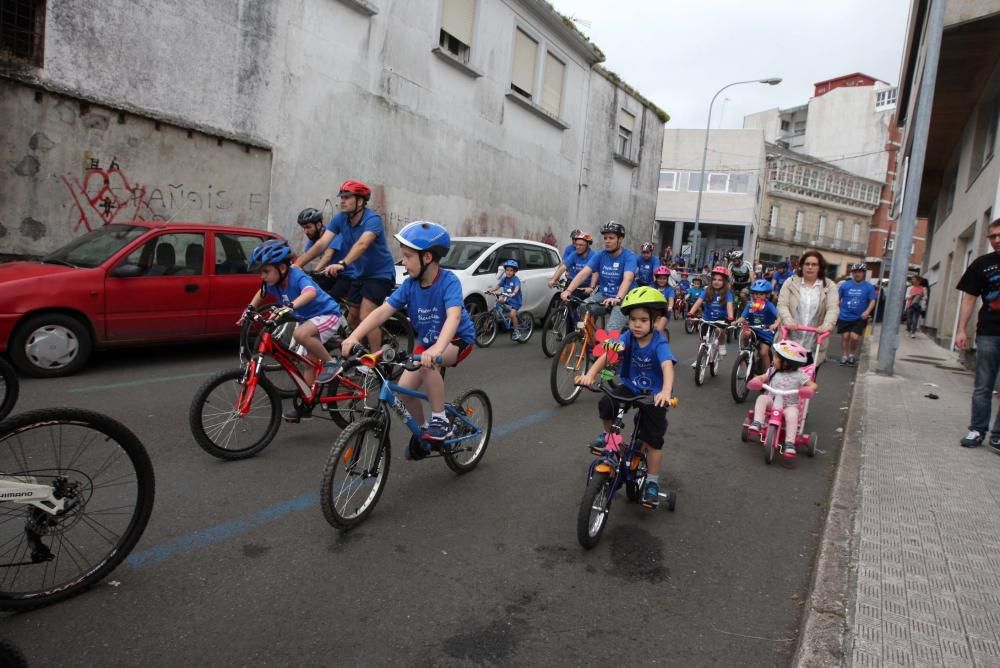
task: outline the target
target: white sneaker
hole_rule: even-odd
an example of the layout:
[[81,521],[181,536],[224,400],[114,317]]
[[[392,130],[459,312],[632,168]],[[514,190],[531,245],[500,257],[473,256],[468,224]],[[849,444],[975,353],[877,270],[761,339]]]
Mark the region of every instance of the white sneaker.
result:
[[727,354],[727,346],[722,344],[719,348],[719,355],[722,356],[726,356]]
[[696,368],[698,367],[698,363],[696,359],[695,361],[691,363],[691,368]]

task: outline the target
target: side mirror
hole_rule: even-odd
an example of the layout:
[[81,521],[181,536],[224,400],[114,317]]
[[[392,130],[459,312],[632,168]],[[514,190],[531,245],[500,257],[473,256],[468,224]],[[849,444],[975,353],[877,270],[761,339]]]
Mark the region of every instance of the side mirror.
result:
[[137,264],[122,264],[117,266],[110,271],[110,276],[117,278],[129,278],[141,276],[145,274],[145,270]]

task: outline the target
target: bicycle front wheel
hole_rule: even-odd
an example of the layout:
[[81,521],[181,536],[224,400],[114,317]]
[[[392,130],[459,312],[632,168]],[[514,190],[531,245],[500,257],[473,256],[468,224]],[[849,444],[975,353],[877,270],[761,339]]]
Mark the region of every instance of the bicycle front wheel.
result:
[[563,305],[553,309],[547,317],[543,325],[542,340],[542,349],[546,357],[553,357],[558,350],[559,346],[566,336],[566,322],[568,318],[567,308]]
[[322,510],[327,521],[334,527],[344,531],[352,529],[362,522],[372,512],[382,493],[390,465],[390,451],[387,432],[388,419],[384,414],[355,422],[342,432],[332,449],[324,470],[320,495]]
[[577,527],[578,540],[583,548],[590,549],[597,545],[604,531],[610,507],[611,476],[606,474],[596,474],[589,480],[578,510]]
[[208,453],[221,459],[231,460],[249,458],[259,453],[272,441],[280,426],[281,416],[281,398],[276,388],[263,375],[247,384],[243,382],[244,370],[237,368],[222,372],[206,381],[196,393],[189,412],[189,425],[196,442]]
[[454,437],[471,436],[467,439],[457,442],[443,452],[446,463],[452,471],[461,474],[472,470],[484,456],[492,430],[492,411],[490,399],[482,390],[474,389],[466,392],[459,396],[450,407],[455,414],[451,417],[454,425]]
[[0,420],[6,417],[11,411],[15,405],[19,394],[19,381],[15,369],[4,359],[0,357]]
[[736,359],[731,375],[731,392],[735,402],[740,403],[745,402],[749,394],[749,390],[747,384],[751,374],[751,369],[750,356],[742,352]]
[[697,322],[689,320],[685,320],[684,329],[686,334],[693,334],[695,331],[697,326]]
[[575,378],[586,373],[589,357],[586,350],[583,336],[575,332],[567,337],[552,361],[550,376],[550,388],[553,396],[560,405],[569,405],[579,396],[581,388],[575,384]]
[[706,370],[708,363],[708,350],[703,345],[697,354],[696,365],[694,369],[695,377],[695,382],[697,386],[703,385],[705,378]]
[[475,322],[475,342],[477,346],[484,348],[490,346],[494,341],[497,335],[497,322],[491,310],[478,315]]
[[153,467],[140,440],[120,422],[95,412],[66,408],[54,408],[27,412],[0,423],[0,480],[51,486],[55,498],[64,504],[62,509],[52,514],[28,503],[7,502],[0,504],[0,610],[25,610],[69,598],[103,579],[130,553],[142,535],[152,511],[155,485]]

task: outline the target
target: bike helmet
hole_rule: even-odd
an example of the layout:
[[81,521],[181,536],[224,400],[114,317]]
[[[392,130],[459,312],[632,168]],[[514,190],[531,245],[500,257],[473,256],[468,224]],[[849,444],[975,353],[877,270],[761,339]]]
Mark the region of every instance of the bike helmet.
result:
[[577,228],[573,230],[572,230],[570,234],[571,241],[575,241],[577,237],[582,235],[584,234],[583,230]]
[[253,250],[247,264],[249,272],[259,271],[264,266],[270,264],[290,263],[292,256],[292,251],[287,242],[283,239],[269,239],[259,245]]
[[588,245],[592,245],[593,239],[591,235],[581,232],[573,237],[573,242],[580,240],[585,241]]
[[632,309],[639,307],[647,308],[653,311],[663,311],[667,309],[668,303],[666,299],[660,291],[652,287],[642,286],[631,290],[626,294],[621,304],[621,309],[622,313],[627,315]]
[[772,292],[772,288],[771,283],[763,279],[756,279],[750,287],[750,293],[759,293],[768,294]]
[[650,242],[643,242],[640,247],[640,252],[643,253],[649,252],[653,252],[655,246]]
[[739,261],[743,259],[744,254],[742,250],[736,249],[729,252],[728,256],[731,261]]
[[423,251],[431,253],[434,261],[440,260],[450,249],[450,236],[447,230],[439,224],[428,221],[415,221],[406,225],[395,235],[395,239],[403,246],[410,248],[419,252],[420,271],[417,277],[418,281],[422,277],[427,266],[423,258]]
[[519,268],[518,262],[513,259],[506,259],[501,265],[502,268],[511,268],[516,272]]
[[784,339],[773,346],[774,352],[785,360],[793,365],[793,368],[797,368],[808,363],[808,354],[804,347],[799,343],[788,339]]
[[601,234],[609,234],[607,233],[615,234],[623,238],[625,237],[625,228],[622,224],[618,223],[613,220],[610,220],[601,227]]
[[347,180],[341,185],[338,196],[349,195],[353,195],[361,198],[366,201],[371,197],[371,190],[368,186],[361,182],[353,180]]
[[728,280],[730,275],[729,270],[725,267],[720,265],[713,268],[710,273],[713,276],[717,274],[723,277]]
[[297,221],[300,226],[303,226],[309,224],[317,224],[322,222],[322,214],[318,209],[312,208],[305,208],[298,215]]
[[669,277],[671,275],[671,271],[669,267],[662,265],[655,269],[653,273],[654,277],[659,276],[665,276]]
[[851,265],[850,270],[852,273],[856,271],[860,271],[867,272],[867,268],[866,264],[862,263],[856,263]]

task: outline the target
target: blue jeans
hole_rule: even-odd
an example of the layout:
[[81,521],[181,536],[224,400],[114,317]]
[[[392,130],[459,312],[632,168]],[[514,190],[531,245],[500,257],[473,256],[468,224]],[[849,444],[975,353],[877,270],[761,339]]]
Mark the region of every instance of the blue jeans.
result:
[[907,331],[912,334],[917,332],[919,320],[922,314],[922,309],[915,307],[911,307],[906,310],[907,324]]
[[[992,395],[1000,368],[1000,336],[976,336],[976,363],[975,386],[972,401],[972,416],[970,429],[984,434],[988,431],[993,397]],[[999,410],[993,425],[992,432],[994,436],[1000,436],[1000,412]]]
[[[612,308],[607,317],[605,327],[606,331],[618,330],[623,333],[627,323],[627,317],[623,314],[619,305]],[[595,291],[587,300],[588,304],[598,304],[607,298],[599,291]]]

